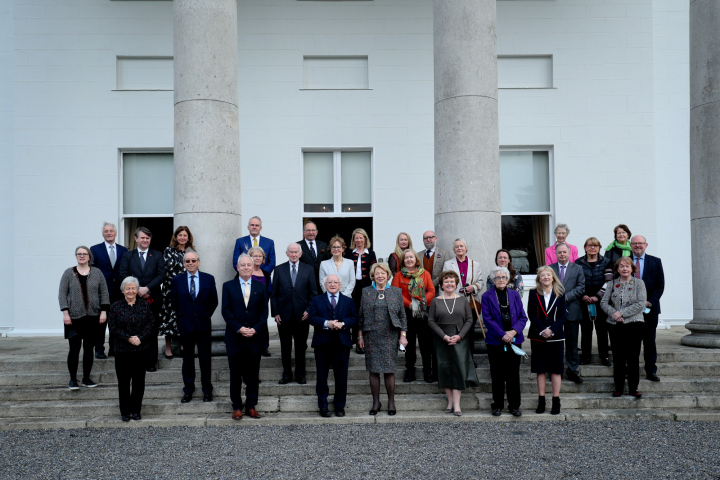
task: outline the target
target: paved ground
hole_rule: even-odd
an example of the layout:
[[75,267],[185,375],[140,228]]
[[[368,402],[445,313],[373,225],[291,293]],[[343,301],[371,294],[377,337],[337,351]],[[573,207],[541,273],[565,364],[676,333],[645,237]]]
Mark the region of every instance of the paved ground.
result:
[[512,424],[496,423],[254,427],[238,429],[231,427],[60,430],[54,431],[18,431],[0,432],[0,478],[16,479],[67,478],[392,478],[404,479],[425,478],[553,478],[720,478],[720,424],[712,422],[604,421]]

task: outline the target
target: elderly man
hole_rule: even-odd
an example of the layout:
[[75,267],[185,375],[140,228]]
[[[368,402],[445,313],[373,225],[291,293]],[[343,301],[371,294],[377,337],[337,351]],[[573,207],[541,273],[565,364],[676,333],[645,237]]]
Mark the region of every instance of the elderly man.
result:
[[[253,260],[248,254],[241,254],[236,265],[240,277],[224,283],[222,298],[222,314],[226,324],[225,341],[230,372],[230,393],[233,410],[232,418],[239,421],[243,416],[243,406],[246,410],[246,415],[252,418],[262,418],[255,408],[258,401],[260,361],[264,338],[260,333],[263,322],[266,322],[268,311],[268,299],[265,285],[252,281]],[[246,400],[243,405],[241,393],[243,380],[246,385]]]
[[334,405],[335,415],[339,417],[345,416],[349,358],[349,354],[352,347],[351,329],[358,321],[357,313],[352,299],[339,293],[342,287],[340,278],[336,275],[329,275],[325,280],[326,293],[313,298],[308,309],[309,322],[315,328],[312,342],[316,362],[317,374],[316,392],[318,396],[319,413],[321,417],[331,417],[328,407],[328,398],[329,390],[327,381],[330,368],[333,369],[335,382]]
[[438,279],[443,270],[443,266],[446,261],[451,259],[450,253],[436,245],[437,237],[433,231],[426,231],[423,235],[423,243],[426,248],[417,254],[423,259],[423,268],[431,274],[432,281],[437,291],[439,287]]
[[317,294],[317,283],[314,276],[314,269],[310,266],[299,261],[302,254],[301,246],[296,243],[291,243],[287,248],[286,254],[290,261],[277,266],[275,270],[272,283],[271,304],[271,313],[277,324],[281,347],[281,352],[283,371],[279,384],[287,384],[292,380],[293,376],[291,359],[293,340],[295,345],[295,378],[298,384],[306,384],[306,370],[305,355],[309,331],[308,314],[307,309],[311,301]]

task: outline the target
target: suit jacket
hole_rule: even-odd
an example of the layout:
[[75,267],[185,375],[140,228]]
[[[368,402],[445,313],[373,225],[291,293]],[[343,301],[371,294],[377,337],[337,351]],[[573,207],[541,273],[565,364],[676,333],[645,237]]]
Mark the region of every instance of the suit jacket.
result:
[[307,243],[304,239],[297,242],[301,247],[302,253],[300,261],[314,268],[315,276],[314,274],[317,284],[317,291],[320,292],[321,288],[321,284],[319,279],[320,265],[323,261],[327,260],[330,256],[328,245],[326,243],[315,240],[316,258],[314,262]]
[[[468,269],[466,283],[475,287],[473,295],[477,301],[480,301],[483,282],[480,265],[479,263],[474,261],[468,257],[465,258],[468,260]],[[460,272],[457,259],[458,258],[454,257],[446,261],[443,267],[443,271],[450,270],[454,270],[460,277]],[[459,284],[456,289],[456,294],[463,296],[465,295],[458,290],[463,286]]]
[[[316,348],[337,339],[348,348],[352,348],[351,328],[357,324],[358,320],[357,312],[352,299],[338,292],[336,295],[337,303],[334,311],[326,293],[324,293],[313,298],[308,309],[309,321],[314,326],[314,330],[311,347]],[[345,323],[342,329],[338,330],[325,329],[324,324],[328,320],[338,320]]]
[[658,315],[661,313],[660,304],[660,298],[664,292],[665,282],[663,266],[660,258],[645,254],[644,267],[642,277],[647,293],[647,301],[652,304],[650,314],[648,315]]
[[272,317],[279,315],[282,322],[291,321],[300,321],[304,313],[307,309],[313,297],[317,296],[317,284],[314,274],[314,269],[308,265],[298,261],[298,269],[295,286],[292,283],[290,262],[286,262],[278,266],[275,270],[273,277],[271,300],[271,313]]
[[[565,296],[567,304],[567,321],[578,321],[582,319],[582,312],[581,299],[585,292],[585,279],[582,267],[572,262],[568,262],[565,275],[565,280],[563,283],[565,290]],[[548,266],[552,268],[559,279],[561,278],[559,264],[554,263]]]
[[171,281],[171,302],[173,310],[177,313],[178,330],[181,335],[188,335],[194,333],[210,333],[212,329],[211,324],[211,318],[218,305],[218,298],[215,279],[212,275],[202,272],[198,272],[199,288],[194,301],[190,294],[188,276],[186,272],[174,277]]
[[120,276],[120,266],[124,253],[129,250],[125,247],[115,243],[116,257],[115,267],[111,265],[110,259],[104,242],[90,247],[93,258],[93,265],[103,273],[111,300],[113,302],[122,298],[122,294],[119,289],[121,281]]
[[[375,311],[375,303],[378,292],[373,286],[363,288],[360,304],[359,321],[359,329],[363,331],[373,331],[379,329],[378,318]],[[407,331],[407,321],[401,288],[394,287],[387,285],[385,292],[385,296],[388,307],[388,311],[393,327],[397,328],[403,331]]]
[[[266,237],[260,236],[259,245],[265,252],[265,261],[261,267],[264,270],[271,274],[276,266],[276,258],[275,254],[274,241]],[[236,239],[233,255],[233,264],[232,262],[233,271],[236,271],[236,267],[239,256],[244,253],[247,253],[252,246],[252,239],[249,235]]]
[[[545,342],[551,342],[565,339],[563,325],[567,318],[567,308],[564,294],[557,297],[554,291],[552,292],[548,303],[545,302],[543,292],[536,289],[531,289],[528,294],[528,308],[527,313],[531,323],[528,335],[529,339]],[[547,340],[539,334],[547,328],[550,328],[554,335]]]
[[[546,248],[545,253],[545,265],[550,265],[558,261],[556,256],[555,249],[557,242],[554,243],[554,244]],[[578,253],[577,247],[566,242],[566,244],[569,249],[570,256],[569,261],[573,263],[579,258]]]
[[[483,320],[487,331],[486,340],[486,344],[491,345],[501,345],[505,332],[502,321],[500,308],[494,287],[493,289],[484,293],[481,300]],[[514,290],[507,289],[512,328],[517,332],[515,345],[519,345],[524,341],[523,330],[528,320],[527,316],[523,308],[522,300],[518,292]]]
[[[432,259],[433,261],[433,266],[431,272],[431,277],[434,285],[437,291],[439,285],[438,282],[439,276],[444,270],[444,265],[446,261],[452,258],[451,254],[446,250],[440,248],[436,246],[434,254]],[[425,256],[428,249],[424,249],[418,253],[418,254],[422,260]]]
[[[361,256],[361,280],[356,280],[356,289],[361,289],[369,286],[372,284],[372,280],[369,275],[370,269],[373,264],[377,263],[377,258],[374,251],[367,249],[368,253]],[[356,252],[351,250],[351,251],[346,250],[345,257],[353,261],[353,265],[354,271],[356,271],[359,254]]]
[[[234,279],[223,283],[222,304],[222,315],[226,323],[225,342],[228,355],[239,353],[244,348],[249,348],[258,354],[266,339],[263,333],[263,324],[267,325],[268,309],[268,299],[266,286],[258,282],[252,280],[250,298],[246,308],[241,284],[239,279]],[[238,332],[243,327],[255,329],[256,333],[251,337],[246,337]]]
[[[156,250],[148,249],[146,256],[146,261],[145,270],[142,269],[138,251],[138,249],[134,249],[128,251],[123,255],[120,268],[120,282],[129,276],[137,277],[141,287],[148,287],[153,301],[153,308],[159,308],[162,301],[162,296],[160,286],[164,279],[165,269],[165,265],[162,253]],[[156,304],[155,302],[161,302]]]

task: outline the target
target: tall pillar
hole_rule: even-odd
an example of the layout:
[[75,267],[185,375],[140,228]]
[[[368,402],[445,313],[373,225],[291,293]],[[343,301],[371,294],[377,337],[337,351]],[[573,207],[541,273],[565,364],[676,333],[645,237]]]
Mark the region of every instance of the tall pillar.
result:
[[693,320],[685,326],[693,333],[682,338],[680,343],[690,346],[720,348],[720,297],[717,293],[715,275],[720,269],[720,257],[717,253],[720,249],[720,2],[716,0],[695,0],[690,2],[690,173],[692,251],[695,258],[701,260],[693,263]]
[[[237,0],[174,0],[174,163],[175,167],[174,226],[187,225],[192,232],[201,261],[201,270],[215,276],[219,295],[223,282],[233,277],[234,272],[231,266],[232,250],[236,238],[240,237],[241,223],[238,88]],[[213,330],[225,329],[219,307],[213,318]]]
[[484,277],[494,265],[494,252],[501,247],[501,238],[497,52],[496,29],[496,0],[434,0],[435,182],[435,227],[440,245],[450,248],[455,238],[463,237],[467,240],[470,258],[480,262]]

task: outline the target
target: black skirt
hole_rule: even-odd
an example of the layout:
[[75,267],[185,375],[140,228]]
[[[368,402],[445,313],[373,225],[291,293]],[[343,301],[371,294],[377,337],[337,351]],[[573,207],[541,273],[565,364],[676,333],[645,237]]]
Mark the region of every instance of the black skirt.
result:
[[82,339],[90,339],[95,338],[98,334],[97,332],[99,328],[99,315],[97,316],[86,316],[76,319],[71,319],[71,325],[64,325],[64,335],[65,339],[70,339],[77,336]]
[[531,372],[539,374],[563,374],[565,362],[564,355],[564,341],[544,342],[532,339],[531,342]]

